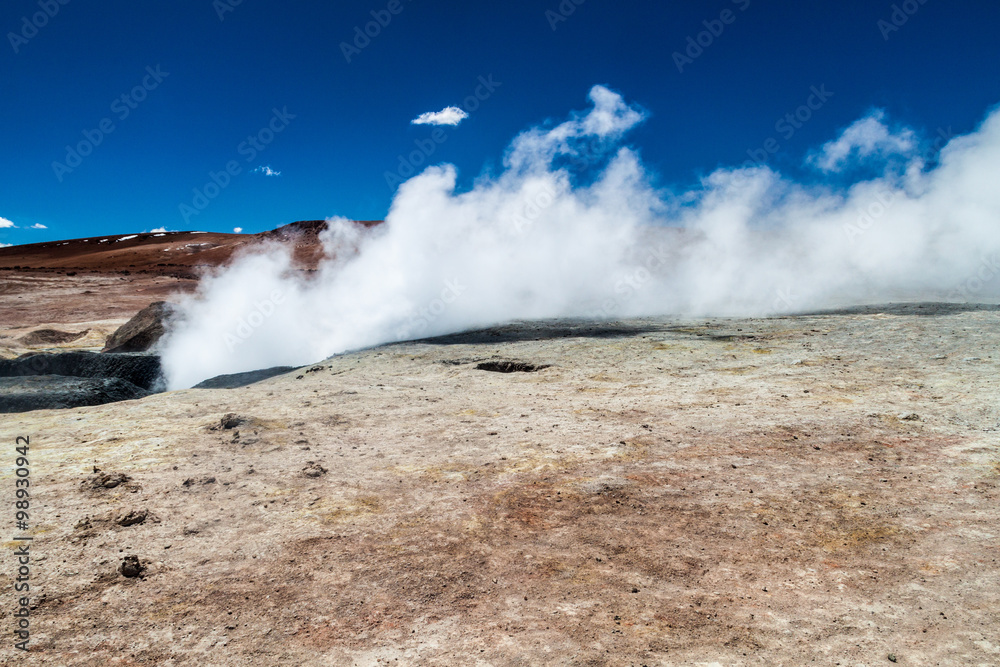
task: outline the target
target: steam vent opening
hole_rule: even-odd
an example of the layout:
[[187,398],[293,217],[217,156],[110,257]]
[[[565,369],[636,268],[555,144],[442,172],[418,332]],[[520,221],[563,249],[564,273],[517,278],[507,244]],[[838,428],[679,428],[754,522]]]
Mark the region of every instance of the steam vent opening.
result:
[[535,372],[543,369],[549,367],[549,365],[536,365],[523,362],[511,361],[488,361],[477,364],[476,368],[479,370],[504,373],[521,372]]

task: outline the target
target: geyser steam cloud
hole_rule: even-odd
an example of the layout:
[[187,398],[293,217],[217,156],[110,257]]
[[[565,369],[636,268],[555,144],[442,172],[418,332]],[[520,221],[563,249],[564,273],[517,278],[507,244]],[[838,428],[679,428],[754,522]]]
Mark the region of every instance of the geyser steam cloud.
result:
[[368,232],[343,219],[333,219],[322,238],[329,258],[309,280],[292,277],[289,251],[279,248],[246,257],[203,281],[198,293],[180,303],[178,322],[165,340],[162,354],[170,388],[186,387],[211,376],[279,365],[302,365],[350,349],[484,326],[511,320],[570,316],[605,318],[662,314],[749,315],[799,311],[854,303],[915,298],[986,301],[1000,295],[1000,186],[1000,112],[993,111],[975,133],[952,139],[929,166],[922,155],[920,138],[910,129],[888,127],[880,111],[863,118],[807,158],[815,168],[841,182],[860,169],[879,174],[844,186],[804,185],[763,167],[716,170],[691,191],[677,192],[654,189],[636,153],[618,142],[646,116],[609,89],[597,85],[590,92],[591,109],[555,126],[528,130],[511,142],[500,175],[480,178],[469,192],[456,192],[456,172],[451,165],[431,167],[400,186],[384,224]]

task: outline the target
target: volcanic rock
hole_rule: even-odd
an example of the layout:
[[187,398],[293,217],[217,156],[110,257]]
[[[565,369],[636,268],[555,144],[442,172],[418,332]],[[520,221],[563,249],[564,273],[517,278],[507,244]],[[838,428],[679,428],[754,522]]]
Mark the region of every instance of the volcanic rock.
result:
[[119,572],[124,576],[128,578],[133,578],[138,577],[144,572],[145,568],[136,555],[129,555],[124,557],[123,561],[119,567]]
[[219,375],[196,384],[193,388],[198,389],[229,389],[242,387],[280,375],[293,371],[296,367],[282,366],[231,374]]
[[0,378],[34,376],[65,376],[83,378],[119,379],[143,389],[150,391],[158,389],[162,383],[159,357],[154,355],[138,353],[129,353],[106,355],[84,351],[75,351],[57,354],[40,353],[24,355],[14,360],[0,360]]
[[114,522],[123,527],[142,524],[146,521],[149,515],[147,510],[143,509],[132,509],[124,511],[117,516]]
[[221,429],[228,430],[236,428],[244,424],[249,423],[250,419],[233,413],[227,413],[222,417],[218,426],[213,428],[213,430]]
[[142,352],[149,350],[158,342],[165,332],[165,323],[171,312],[170,305],[164,301],[156,301],[140,311],[126,323],[109,336],[102,352],[107,353]]
[[319,477],[327,473],[329,471],[317,462],[308,461],[306,466],[303,470],[303,474],[308,477]]
[[48,345],[57,345],[75,341],[86,335],[89,331],[89,329],[79,332],[68,332],[52,329],[39,329],[23,336],[17,340],[22,343],[29,346]]
[[95,489],[111,489],[130,482],[131,478],[123,473],[117,472],[107,472],[95,467],[93,474],[89,476],[83,483]]
[[0,413],[15,413],[49,409],[61,409],[104,404],[113,402],[143,398],[151,393],[129,382],[118,378],[81,378],[52,375],[37,375],[28,377],[0,377]]
[[516,361],[488,361],[477,364],[476,368],[479,370],[504,373],[521,372],[536,372],[550,366],[546,365],[536,365],[528,363]]

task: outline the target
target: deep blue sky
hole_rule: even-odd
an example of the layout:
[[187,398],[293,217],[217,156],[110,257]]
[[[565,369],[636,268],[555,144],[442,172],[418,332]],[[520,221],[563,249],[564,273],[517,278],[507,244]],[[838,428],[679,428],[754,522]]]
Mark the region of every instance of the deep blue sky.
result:
[[[6,0],[0,20],[0,88],[5,98],[0,110],[0,215],[18,227],[0,229],[0,243],[21,243],[148,230],[155,228],[257,232],[296,220],[342,215],[357,219],[383,218],[393,195],[384,176],[436,128],[408,124],[420,113],[458,105],[490,74],[500,85],[459,127],[447,127],[429,162],[456,164],[466,185],[484,169],[495,169],[510,138],[525,128],[585,107],[589,87],[604,83],[651,112],[649,120],[628,138],[664,185],[685,186],[719,165],[737,165],[772,136],[782,149],[769,163],[794,175],[805,153],[875,106],[887,109],[891,118],[927,132],[969,132],[1000,99],[1000,3],[988,0],[908,0],[912,16],[886,39],[878,21],[893,19],[893,2],[850,0],[729,0],[632,3],[564,0],[576,10],[553,29],[547,11],[559,12],[560,1],[449,2],[399,0],[401,9],[348,64],[340,46],[391,4],[388,0],[322,2],[243,0],[220,18],[219,7],[234,0],[175,0],[168,3],[68,0],[43,27],[10,41],[40,9],[38,0]],[[242,172],[187,223],[178,208],[233,159]],[[825,86],[833,95],[791,139],[776,131],[775,122],[807,101],[811,86]],[[66,146],[80,143],[105,118],[115,126],[77,167],[57,178],[52,162],[66,162]],[[725,11],[731,23],[680,73],[672,57]],[[275,107],[296,117],[250,162],[239,144],[268,125]],[[122,119],[125,106],[114,101],[144,81],[154,88]],[[169,73],[155,88],[146,67]],[[267,165],[282,174],[270,177],[249,170]]]

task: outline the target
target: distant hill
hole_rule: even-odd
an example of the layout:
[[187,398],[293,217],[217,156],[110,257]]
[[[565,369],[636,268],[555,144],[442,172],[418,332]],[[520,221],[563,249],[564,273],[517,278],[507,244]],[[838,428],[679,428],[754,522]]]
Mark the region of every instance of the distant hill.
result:
[[[92,273],[121,273],[126,272],[172,274],[190,274],[194,268],[224,265],[238,252],[266,243],[293,244],[296,262],[304,269],[314,268],[323,254],[318,235],[328,226],[324,220],[296,222],[256,234],[232,234],[209,232],[151,232],[55,241],[0,248],[0,269],[43,270],[64,273],[76,271]],[[382,221],[359,221],[358,224],[371,228]]]

